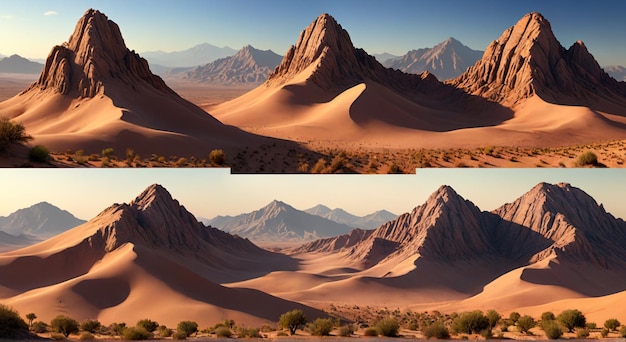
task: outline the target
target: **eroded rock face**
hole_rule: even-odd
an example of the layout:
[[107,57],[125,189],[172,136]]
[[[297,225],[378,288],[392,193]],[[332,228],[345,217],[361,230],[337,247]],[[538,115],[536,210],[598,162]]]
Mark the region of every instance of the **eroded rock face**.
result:
[[429,77],[422,75],[409,75],[399,71],[385,68],[373,57],[367,54],[364,50],[355,48],[352,43],[348,32],[339,25],[333,17],[328,14],[322,14],[301,33],[295,46],[291,46],[280,64],[269,76],[267,85],[281,85],[295,77],[308,68],[312,68],[311,73],[307,79],[323,89],[343,90],[365,80],[371,80],[392,88],[403,94],[409,94],[441,86],[435,77]]
[[569,102],[573,99],[580,101],[586,101],[600,98],[623,97],[624,93],[620,85],[603,71],[593,57],[587,50],[582,42],[578,42],[566,50],[558,41],[554,35],[550,23],[541,14],[534,12],[526,15],[515,25],[506,30],[497,40],[491,43],[480,60],[459,77],[449,83],[468,92],[508,106],[516,105],[535,94],[549,102]]
[[64,95],[75,95],[86,98],[94,97],[98,94],[104,93],[106,84],[110,82],[118,82],[129,88],[134,89],[147,86],[166,93],[174,93],[171,89],[167,87],[161,78],[152,74],[146,61],[133,51],[127,49],[118,26],[98,10],[89,9],[78,22],[73,33],[67,42],[53,48],[47,59],[45,66],[38,81],[32,85],[30,89],[51,90]]
[[267,80],[269,74],[281,61],[282,57],[270,50],[264,51],[256,49],[249,45],[243,48],[233,56],[219,59],[210,63],[196,68],[185,75],[185,78],[208,83],[213,83],[230,84],[235,85],[240,84],[261,83]]

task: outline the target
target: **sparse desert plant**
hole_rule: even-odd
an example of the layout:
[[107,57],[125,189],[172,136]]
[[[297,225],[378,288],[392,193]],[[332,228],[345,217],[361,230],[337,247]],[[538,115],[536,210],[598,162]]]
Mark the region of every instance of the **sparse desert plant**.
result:
[[326,160],[322,158],[320,158],[313,167],[311,171],[311,173],[316,174],[324,173],[324,172],[326,169]]
[[33,323],[32,328],[31,328],[34,333],[44,333],[48,331],[48,326],[45,322],[37,321]]
[[542,326],[544,331],[546,335],[549,339],[556,339],[560,338],[563,334],[562,328],[561,327],[558,322],[554,320],[549,320],[551,321],[546,321],[542,323]]
[[216,336],[219,337],[224,337],[228,338],[232,336],[232,332],[231,331],[228,327],[224,326],[217,328],[215,331]]
[[521,316],[521,314],[517,312],[511,312],[509,316],[509,318],[513,323],[517,323],[519,319]]
[[609,332],[610,332],[608,328],[607,329],[606,327],[602,329],[600,333],[602,338],[606,338],[608,336]]
[[589,337],[590,334],[588,329],[586,328],[576,328],[575,331],[577,338],[585,338]]
[[461,333],[469,334],[474,333],[480,333],[481,331],[489,328],[489,320],[479,309],[474,311],[461,313],[457,318],[453,320],[452,325],[452,331],[458,334]]
[[180,167],[184,167],[188,165],[188,161],[187,158],[183,157],[182,157],[178,159],[176,163],[176,166]]
[[25,321],[20,317],[18,312],[11,308],[7,306],[0,304],[0,338],[16,338],[21,337],[28,334],[29,328]]
[[402,173],[402,169],[394,162],[393,161],[389,168],[388,173],[389,174],[398,174]]
[[219,149],[214,149],[216,150],[212,150],[209,154],[209,159],[212,164],[217,166],[221,166],[225,164],[226,160],[226,155],[223,150]]
[[168,328],[164,325],[162,325],[158,327],[159,336],[164,338],[169,337],[171,337],[173,332],[172,329]]
[[307,325],[307,328],[311,335],[318,336],[329,336],[333,328],[333,324],[332,320],[328,319],[321,318],[317,318],[317,319]]
[[439,339],[449,339],[450,337],[450,333],[447,327],[441,322],[434,322],[423,329],[423,333],[426,338],[428,339],[432,338]]
[[575,164],[577,167],[581,167],[589,165],[593,166],[597,166],[598,164],[598,160],[596,154],[591,151],[587,151],[580,155],[577,159]]
[[584,315],[578,310],[565,310],[557,316],[557,320],[569,331],[567,332],[573,332],[574,328],[578,327],[583,328],[586,326],[586,319]]
[[554,313],[553,313],[549,311],[543,313],[542,312],[541,319],[542,322],[547,321],[551,321],[556,320]]
[[339,336],[345,337],[350,336],[353,334],[354,334],[354,328],[353,326],[349,324],[350,325],[345,325],[340,327],[338,333]]
[[114,336],[122,336],[123,332],[126,327],[126,323],[122,322],[120,323],[113,323],[109,325],[109,329]]
[[151,333],[155,331],[159,326],[159,324],[155,321],[148,319],[143,319],[139,321],[138,321],[136,325],[136,327],[140,327]]
[[152,333],[148,331],[143,327],[138,326],[136,327],[127,327],[123,329],[122,335],[123,339],[128,340],[147,340],[152,338]]
[[239,338],[245,337],[254,338],[260,338],[262,337],[260,333],[259,329],[255,328],[240,328],[238,335]]
[[303,311],[298,309],[293,310],[288,312],[281,315],[278,323],[279,327],[284,328],[288,328],[291,335],[294,335],[297,329],[301,326],[306,325],[307,319]]
[[89,332],[93,334],[99,327],[100,329],[101,324],[99,321],[95,320],[87,320],[80,324],[80,329],[84,331]]
[[378,332],[377,329],[371,327],[364,330],[364,336],[378,336]]
[[22,123],[15,123],[5,117],[0,119],[0,153],[8,148],[10,144],[15,143],[24,143],[34,138],[27,134],[25,128]]
[[28,322],[28,327],[32,329],[33,322],[37,317],[35,313],[28,313],[25,317],[27,318]]
[[114,157],[114,149],[110,147],[109,148],[105,148],[101,151],[101,155],[104,157],[110,158]]
[[626,338],[626,326],[622,326],[619,330],[619,332],[618,332],[620,336]]
[[126,151],[126,160],[132,162],[135,158],[137,156],[133,148],[127,148]]
[[397,336],[400,327],[398,322],[395,318],[391,317],[387,317],[380,320],[376,322],[375,327],[379,335],[387,337],[393,337]]
[[59,315],[52,320],[50,325],[53,330],[64,335],[67,338],[71,334],[78,333],[79,329],[79,323],[75,320],[67,316],[63,315]]
[[183,340],[187,339],[187,335],[183,332],[177,331],[173,333],[171,337],[175,340]]
[[597,324],[594,322],[587,322],[586,324],[586,328],[590,330],[598,329],[597,328]]
[[489,326],[491,330],[492,329],[495,327],[502,317],[501,316],[497,311],[493,310],[488,310],[485,314],[489,322]]
[[188,337],[193,334],[198,332],[198,325],[196,322],[192,321],[182,321],[178,323],[177,328],[177,332],[184,332],[186,335]]
[[613,318],[609,319],[607,319],[604,324],[604,327],[610,330],[611,331],[616,331],[617,329],[621,324],[617,319]]
[[528,334],[530,329],[534,327],[535,327],[536,323],[534,319],[530,316],[529,315],[525,315],[519,318],[517,323],[519,330],[523,333]]
[[94,340],[95,338],[93,334],[87,331],[85,331],[80,335],[79,339],[82,340]]
[[49,152],[47,148],[45,146],[41,145],[37,145],[29,149],[28,156],[29,160],[33,162],[43,163],[48,161],[49,157]]

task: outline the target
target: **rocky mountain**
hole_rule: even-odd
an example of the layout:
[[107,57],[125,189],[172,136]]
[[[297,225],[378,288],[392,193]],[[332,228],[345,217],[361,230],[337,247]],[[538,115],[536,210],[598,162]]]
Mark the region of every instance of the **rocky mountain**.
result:
[[[230,289],[216,284],[220,282],[242,280],[277,269],[290,269],[294,264],[289,257],[269,252],[259,248],[246,239],[228,234],[215,228],[204,226],[161,186],[154,183],[129,203],[114,204],[85,224],[43,242],[17,251],[0,254],[0,298],[17,308],[29,305],[40,312],[43,320],[61,309],[79,319],[89,317],[109,320],[118,317],[138,319],[133,307],[138,302],[143,303],[141,311],[150,310],[154,318],[169,322],[173,316],[157,308],[165,302],[173,310],[199,321],[215,319],[228,315],[254,321],[272,319],[289,308],[298,307],[317,317],[324,315],[320,312],[302,305],[277,298],[255,290]],[[249,302],[261,302],[271,310],[263,310],[250,306]],[[108,289],[107,293],[96,296],[89,295],[102,292],[103,285]],[[45,291],[28,292],[42,287]],[[158,293],[158,306],[153,300]]]
[[380,210],[362,217],[351,214],[340,208],[331,209],[321,204],[305,210],[304,211],[310,214],[320,216],[335,222],[347,225],[355,228],[372,229],[377,227],[388,221],[395,219],[398,216],[386,210]]
[[234,55],[230,57],[221,58],[210,63],[196,68],[186,73],[185,78],[201,82],[226,84],[230,85],[237,84],[242,84],[261,83],[267,80],[269,74],[281,61],[283,57],[270,50],[258,50],[248,44],[240,50]]
[[37,74],[41,72],[44,66],[43,64],[31,61],[18,55],[15,54],[5,58],[0,59],[0,73],[9,73],[32,74]]
[[20,235],[16,236],[2,231],[0,231],[0,253],[13,250],[30,245],[41,240],[39,240],[32,236],[24,235]]
[[604,67],[604,71],[612,77],[618,81],[622,81],[626,82],[626,68],[622,66],[606,66],[608,67]]
[[407,73],[421,74],[422,72],[427,71],[435,75],[438,79],[443,80],[451,79],[457,77],[481,58],[483,54],[483,51],[474,50],[464,45],[454,38],[451,37],[431,48],[424,48],[410,51],[403,56],[383,61],[383,65],[386,67],[400,70]]
[[625,95],[623,87],[602,70],[594,58],[588,51],[583,42],[578,41],[566,50],[555,37],[550,24],[541,14],[534,12],[526,15],[516,24],[508,29],[496,40],[489,45],[481,59],[455,80],[450,80],[451,84],[468,92],[510,106],[518,104],[535,94],[546,101],[552,103],[588,105],[604,101],[617,102],[623,105]]
[[186,50],[169,52],[159,51],[150,51],[142,52],[141,55],[149,61],[151,65],[156,64],[171,68],[182,67],[194,67],[207,64],[216,60],[234,55],[237,51],[227,46],[223,47],[219,47],[206,43],[202,43]]
[[337,223],[327,219],[298,210],[283,202],[275,200],[266,206],[256,211],[236,216],[217,216],[206,223],[230,233],[245,237],[257,242],[304,242],[348,233],[352,228],[346,225]]
[[382,64],[384,65],[384,64],[387,60],[399,58],[401,56],[399,56],[384,52],[385,53],[376,54],[372,54],[373,57]]
[[18,210],[6,217],[0,217],[0,230],[13,235],[27,234],[43,238],[47,238],[56,235],[86,222],[86,221],[77,218],[69,212],[61,209],[47,202],[40,202],[30,207]]

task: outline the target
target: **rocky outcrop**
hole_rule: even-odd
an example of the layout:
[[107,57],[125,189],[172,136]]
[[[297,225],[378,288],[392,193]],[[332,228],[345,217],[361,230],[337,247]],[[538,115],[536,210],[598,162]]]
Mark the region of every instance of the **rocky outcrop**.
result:
[[159,77],[152,74],[146,61],[133,51],[127,49],[118,26],[107,18],[103,13],[89,8],[78,22],[73,33],[67,42],[53,48],[46,61],[44,68],[38,81],[32,85],[30,89],[49,90],[65,95],[74,95],[85,98],[92,98],[99,94],[104,93],[107,83],[111,82],[120,83],[131,89],[138,87],[150,87],[161,92],[175,94]]
[[349,233],[334,237],[312,241],[292,250],[293,253],[320,252],[335,252],[343,249],[352,247],[362,240],[366,239],[374,230],[367,230],[356,228]]
[[422,91],[437,89],[443,85],[430,75],[409,75],[399,71],[385,68],[373,57],[367,54],[364,50],[355,48],[352,43],[348,32],[341,27],[330,14],[322,14],[300,34],[297,43],[288,50],[281,63],[269,76],[267,85],[281,85],[304,73],[306,79],[324,90],[344,90],[366,80],[370,80],[391,88],[408,97]]
[[554,35],[550,23],[541,14],[534,12],[526,15],[515,25],[506,30],[500,37],[489,45],[481,59],[460,76],[449,83],[468,92],[508,106],[513,106],[536,94],[546,101],[556,103],[572,103],[584,104],[602,99],[623,102],[624,92],[618,84],[602,70],[582,42],[577,42],[566,50],[558,41]]
[[451,37],[431,48],[427,48],[412,50],[403,56],[396,58],[387,60],[383,62],[384,66],[390,68],[399,70],[407,73],[420,74],[425,71],[432,73],[440,80],[446,80],[458,77],[462,73],[480,59],[483,55],[483,51],[474,50],[464,45],[454,38]]
[[225,84],[230,85],[235,85],[261,83],[267,80],[269,74],[281,61],[282,57],[270,50],[258,50],[248,44],[240,50],[233,56],[219,59],[205,65],[200,66],[185,74],[185,78],[200,82]]
[[305,242],[328,237],[332,237],[350,232],[352,228],[346,225],[337,223],[327,219],[298,210],[283,202],[275,200],[266,206],[258,210],[233,217],[229,216],[219,216],[208,221],[210,225],[217,227],[227,232],[248,238],[256,242]]

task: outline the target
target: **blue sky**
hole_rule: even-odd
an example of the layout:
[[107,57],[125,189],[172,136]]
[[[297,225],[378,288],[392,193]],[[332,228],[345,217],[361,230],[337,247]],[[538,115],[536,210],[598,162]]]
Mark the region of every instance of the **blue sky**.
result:
[[386,209],[398,214],[406,212],[423,203],[442,184],[450,185],[463,197],[470,200],[483,210],[492,210],[507,202],[511,202],[542,181],[553,183],[567,182],[582,189],[604,205],[605,209],[618,217],[626,218],[623,196],[626,191],[626,174],[623,169],[421,169],[415,175],[230,175],[228,170],[210,169],[0,169],[0,188],[4,192],[0,199],[0,216],[5,216],[16,210],[45,200],[84,219],[90,219],[113,203],[129,202],[151,184],[156,183],[163,185],[180,203],[197,216],[211,218],[217,215],[233,215],[258,209],[275,199],[283,201],[303,210],[321,203],[333,208],[341,208],[358,215],[364,215],[380,209]]
[[541,12],[551,23],[557,37],[566,48],[577,40],[582,40],[602,65],[626,64],[626,45],[624,39],[626,32],[626,0],[573,1],[569,0],[386,0],[325,0],[309,1],[261,0],[37,0],[2,0],[0,7],[0,54],[16,53],[31,58],[46,57],[52,46],[64,42],[73,31],[75,23],[88,7],[93,7],[102,11],[119,24],[128,46],[138,52],[156,50],[172,51],[185,49],[203,42],[237,49],[247,44],[263,49],[271,49],[282,55],[297,40],[299,33],[319,15],[326,12],[334,16],[351,35],[354,44],[371,53],[389,52],[401,55],[411,49],[432,46],[448,37],[453,36],[472,48],[483,50],[493,40],[497,39],[504,29],[514,24],[525,14],[532,11]]

